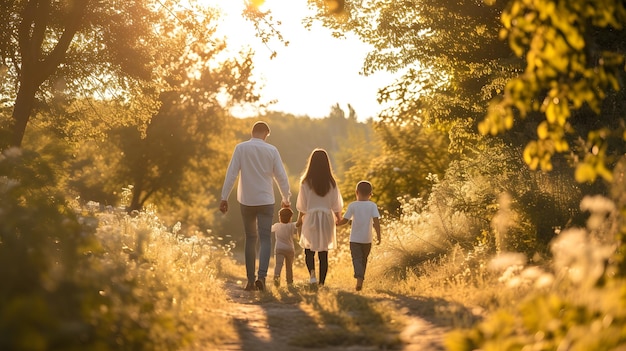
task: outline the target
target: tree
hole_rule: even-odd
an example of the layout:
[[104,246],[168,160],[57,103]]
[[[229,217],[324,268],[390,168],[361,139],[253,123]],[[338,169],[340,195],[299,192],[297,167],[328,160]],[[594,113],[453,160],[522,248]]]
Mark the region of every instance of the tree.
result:
[[378,177],[386,197],[380,201],[391,210],[398,206],[397,196],[427,196],[431,182],[426,180],[428,174],[443,176],[449,161],[460,157],[477,158],[487,145],[476,133],[477,122],[485,114],[488,101],[521,66],[521,62],[498,36],[499,16],[505,5],[500,4],[490,7],[479,2],[434,0],[390,2],[381,0],[367,2],[345,1],[342,9],[337,16],[328,16],[328,1],[315,1],[321,9],[318,17],[340,37],[347,31],[355,33],[361,40],[372,45],[374,49],[365,59],[362,73],[366,75],[382,70],[400,73],[399,78],[392,84],[379,90],[378,98],[387,108],[379,115],[379,124],[376,129],[384,143],[383,155],[372,164],[369,174]]
[[502,28],[500,36],[506,40],[517,55],[526,59],[526,67],[522,74],[508,82],[503,95],[493,100],[486,118],[480,123],[480,131],[484,134],[497,134],[512,128],[516,119],[539,116],[539,122],[536,128],[536,139],[528,142],[524,154],[524,159],[532,169],[552,170],[552,157],[557,153],[575,152],[577,156],[576,179],[581,182],[594,182],[598,176],[611,182],[612,176],[611,170],[617,159],[626,149],[626,119],[623,114],[626,97],[624,90],[626,75],[624,68],[626,49],[626,3],[618,0],[608,0],[601,3],[586,0],[564,1],[514,1],[510,2],[502,16]]
[[573,152],[576,166],[575,177],[578,182],[594,183],[599,177],[609,183],[618,178],[611,194],[621,212],[615,235],[619,246],[613,261],[617,275],[623,277],[626,273],[626,217],[626,205],[623,194],[623,165],[626,161],[626,118],[623,113],[626,103],[625,81],[626,43],[626,3],[618,0],[603,1],[601,7],[596,2],[584,0],[565,1],[529,2],[513,0],[503,15],[501,37],[506,38],[517,55],[526,59],[526,67],[523,74],[507,83],[504,94],[493,102],[486,117],[480,126],[480,132],[496,134],[512,128],[516,119],[540,116],[536,131],[537,139],[529,141],[524,151],[524,158],[531,168],[551,169],[555,154]]
[[453,157],[448,151],[448,140],[446,134],[429,128],[391,126],[381,123],[374,128],[382,140],[383,146],[382,155],[374,158],[370,161],[367,177],[377,187],[377,204],[392,213],[399,209],[400,203],[397,199],[405,197],[414,198],[420,197],[426,198],[430,191],[431,181],[428,179],[434,175],[442,177]]
[[171,88],[160,93],[160,109],[148,124],[144,137],[133,127],[122,128],[114,134],[123,152],[120,171],[121,176],[134,186],[132,200],[128,210],[142,209],[147,199],[157,192],[176,198],[188,172],[205,180],[220,167],[210,160],[215,160],[220,152],[230,153],[211,141],[223,130],[228,108],[237,102],[256,102],[259,98],[254,92],[255,84],[251,77],[253,67],[251,51],[239,57],[221,61],[219,57],[227,46],[213,37],[217,22],[213,16],[205,15],[203,21],[193,24],[205,30],[191,34],[181,28],[169,36],[180,35],[180,57],[174,57],[165,80]]
[[383,123],[416,124],[429,126],[444,121],[476,119],[484,113],[486,103],[497,90],[503,86],[502,79],[512,76],[521,65],[507,45],[498,39],[499,16],[505,5],[499,4],[489,7],[479,2],[428,0],[422,1],[414,0],[395,2],[378,0],[367,2],[345,0],[343,16],[327,16],[327,1],[315,1],[321,9],[318,18],[327,26],[335,30],[335,36],[342,36],[345,31],[353,32],[363,41],[372,45],[374,49],[365,59],[362,73],[368,75],[380,70],[402,73],[401,77],[394,84],[379,90],[379,101],[389,106],[380,116]]
[[[112,178],[117,188],[108,189],[112,192],[127,184],[132,185],[132,197],[127,205],[129,211],[142,209],[149,199],[157,199],[156,203],[179,203],[183,206],[206,208],[211,198],[205,196],[202,202],[197,198],[191,200],[192,194],[208,194],[210,188],[217,186],[216,170],[224,168],[230,150],[225,150],[219,136],[225,131],[228,109],[237,103],[253,103],[258,100],[255,83],[251,78],[253,66],[251,52],[242,52],[238,55],[228,55],[225,51],[228,43],[216,35],[218,14],[206,7],[172,9],[171,13],[177,20],[167,28],[168,48],[167,60],[160,63],[163,84],[158,100],[158,110],[146,125],[145,130],[133,125],[114,128],[108,133],[109,138],[108,147],[117,149],[112,159],[118,160],[112,170]],[[87,174],[92,165],[83,162],[79,167]],[[81,187],[94,195],[92,188]],[[101,187],[105,187],[104,180],[100,180]],[[107,105],[97,104],[99,109]]]
[[[126,113],[118,113],[117,123],[122,124],[129,119],[137,121],[147,121],[158,105],[154,101],[157,91],[153,78],[159,63],[168,52],[162,44],[168,40],[167,31],[173,21],[166,8],[172,4],[168,1],[155,1],[149,0],[126,2],[24,0],[5,3],[0,10],[0,56],[5,71],[2,85],[3,103],[12,105],[12,115],[3,128],[7,137],[2,146],[20,146],[29,120],[49,99],[62,97],[69,100],[77,98],[92,97],[97,94],[102,97],[115,96]],[[146,100],[136,100],[131,105],[126,97],[141,91]]]

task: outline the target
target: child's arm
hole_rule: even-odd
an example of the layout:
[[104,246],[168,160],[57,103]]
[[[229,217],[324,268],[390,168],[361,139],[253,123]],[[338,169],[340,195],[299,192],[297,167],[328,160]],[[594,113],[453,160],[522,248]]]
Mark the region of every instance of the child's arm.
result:
[[376,232],[377,236],[377,244],[379,245],[381,242],[381,231],[380,222],[378,217],[374,217],[373,220],[373,226]]
[[336,225],[339,226],[343,225],[349,222],[350,221],[346,218],[342,218],[336,221]]

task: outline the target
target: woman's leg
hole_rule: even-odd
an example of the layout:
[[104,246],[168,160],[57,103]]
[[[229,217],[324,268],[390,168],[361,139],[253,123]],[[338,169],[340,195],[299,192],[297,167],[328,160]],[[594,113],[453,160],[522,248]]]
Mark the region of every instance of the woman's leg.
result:
[[320,285],[324,285],[326,277],[328,270],[328,251],[319,251],[318,253],[318,257],[320,268],[320,276],[319,283]]
[[304,250],[305,254],[305,261],[308,272],[315,271],[315,265],[314,258],[315,252],[314,252],[309,249],[306,249]]

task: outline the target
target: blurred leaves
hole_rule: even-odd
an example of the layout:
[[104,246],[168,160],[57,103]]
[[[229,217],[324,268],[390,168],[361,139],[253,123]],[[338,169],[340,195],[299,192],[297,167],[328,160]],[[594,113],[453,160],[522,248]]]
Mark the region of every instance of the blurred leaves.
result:
[[[610,183],[612,179],[610,170],[615,161],[613,155],[624,153],[624,114],[612,114],[613,101],[624,100],[625,62],[626,48],[624,39],[626,22],[626,6],[622,1],[604,0],[600,2],[583,0],[569,1],[511,1],[502,15],[500,37],[506,39],[517,56],[525,58],[526,66],[524,72],[507,83],[503,97],[493,102],[479,128],[481,133],[495,135],[511,129],[513,118],[524,118],[537,112],[546,117],[537,130],[538,140],[528,142],[524,155],[525,162],[533,169],[552,170],[551,160],[554,155],[572,150],[575,145],[567,135],[577,133],[586,139],[586,150],[579,150],[581,154],[576,170],[576,179],[581,182],[594,182],[599,176]],[[573,122],[580,118],[593,119],[595,123],[582,124]],[[607,148],[610,139],[617,140],[617,149]]]

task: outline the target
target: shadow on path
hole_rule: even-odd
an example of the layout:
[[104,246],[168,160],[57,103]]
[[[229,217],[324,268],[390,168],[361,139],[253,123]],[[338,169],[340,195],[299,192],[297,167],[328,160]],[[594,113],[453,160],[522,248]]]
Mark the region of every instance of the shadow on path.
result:
[[250,351],[261,350],[284,351],[328,351],[349,350],[370,351],[379,350],[426,351],[443,351],[443,336],[457,323],[461,324],[479,319],[471,310],[443,299],[431,298],[409,297],[386,291],[378,291],[370,295],[326,288],[313,289],[303,284],[280,288],[270,287],[270,292],[246,292],[236,278],[228,277],[224,282],[230,301],[224,305],[225,323],[231,320],[237,333],[236,337],[215,350],[222,351]]

